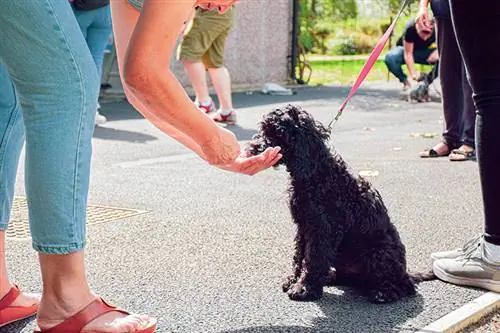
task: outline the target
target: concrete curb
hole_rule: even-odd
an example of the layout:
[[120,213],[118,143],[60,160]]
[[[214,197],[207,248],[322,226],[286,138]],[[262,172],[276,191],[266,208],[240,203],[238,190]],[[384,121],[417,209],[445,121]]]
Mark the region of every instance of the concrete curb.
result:
[[500,294],[489,292],[464,305],[460,308],[448,314],[415,333],[455,333],[459,332],[467,327],[480,321],[483,317],[500,308]]

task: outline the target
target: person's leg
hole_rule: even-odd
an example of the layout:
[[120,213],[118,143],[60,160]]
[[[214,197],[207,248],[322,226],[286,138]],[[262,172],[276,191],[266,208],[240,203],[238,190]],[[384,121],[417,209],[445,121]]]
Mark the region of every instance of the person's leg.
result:
[[229,72],[225,66],[221,67],[208,69],[210,77],[216,91],[217,96],[220,104],[220,108],[222,112],[227,111],[230,113],[233,110],[232,97],[231,80]]
[[201,15],[199,9],[193,19],[191,27],[185,34],[178,51],[178,58],[182,62],[195,94],[195,102],[200,109],[207,113],[215,111],[215,106],[210,96],[208,87],[205,64],[203,63],[202,58],[209,48],[216,36],[206,25],[206,18]]
[[[107,43],[112,32],[112,27],[110,9],[110,5],[104,7],[88,11],[83,11],[75,10],[74,12],[93,58],[98,72],[99,78],[102,76],[102,68],[104,57],[104,53]],[[99,111],[100,106],[98,103],[95,119],[95,125],[104,124],[107,120]],[[97,83],[100,88],[101,79],[99,79]]]
[[[455,37],[451,20],[441,19],[437,19],[437,43],[440,60],[439,72],[442,95],[442,100],[444,120],[442,140],[431,148],[420,153],[420,157],[439,157],[448,156],[452,150],[459,147],[462,130],[462,96],[460,80],[461,78],[459,70],[463,65],[461,57]],[[432,51],[418,53],[418,60],[425,64]]]
[[404,57],[404,48],[401,46],[397,46],[388,52],[384,59],[384,61],[389,71],[398,78],[400,82],[404,84],[408,84],[407,75],[403,71],[402,67],[405,62]]
[[475,134],[476,112],[476,108],[472,96],[473,94],[472,89],[467,79],[466,72],[465,68],[462,66],[461,74],[461,78],[463,95],[463,130],[462,143],[474,149],[475,149]]
[[[26,187],[33,247],[39,254],[43,285],[43,293],[38,315],[38,323],[41,328],[48,328],[73,315],[95,299],[86,279],[83,251],[86,237],[85,218],[89,180],[91,153],[91,144],[97,95],[97,71],[68,2],[52,0],[24,1],[10,1],[3,3],[0,13],[0,60],[4,62],[12,78],[20,97],[26,134]],[[125,316],[116,312],[112,312],[91,322],[86,328],[100,332],[110,331],[118,325],[122,330],[134,317],[108,325],[112,319]]]
[[187,75],[190,82],[194,91],[196,100],[203,105],[207,105],[211,104],[211,98],[209,93],[206,74],[206,70],[204,64],[200,61],[195,61],[183,60],[182,62]]
[[[500,56],[500,49],[494,47],[500,40],[500,35],[484,34],[497,26],[497,21],[500,17],[500,3],[491,0],[480,6],[475,5],[463,0],[454,0],[452,4],[455,29],[466,67],[468,71],[469,79],[474,95],[473,96],[477,111],[476,127],[478,158],[484,207],[485,223],[485,239],[490,242],[500,246],[500,207],[497,201],[500,196],[500,175],[496,172],[500,162],[500,156],[496,153],[500,147],[500,132],[497,125],[500,121],[500,68],[497,63]],[[469,25],[473,23],[474,29]]]
[[225,13],[217,16],[217,20],[212,23],[212,27],[208,27],[220,33],[214,40],[204,56],[205,65],[208,69],[210,77],[216,91],[219,102],[219,111],[212,117],[215,121],[233,124],[237,121],[235,111],[233,107],[232,99],[231,76],[224,62],[225,45],[235,19],[235,9],[232,8]]
[[87,29],[86,40],[97,69],[99,77],[102,75],[102,68],[104,57],[104,52],[110,36],[112,32],[112,26],[110,10],[110,5],[87,12],[93,16],[90,24]]
[[439,278],[445,281],[457,284],[480,287],[500,293],[500,207],[497,202],[500,195],[500,176],[497,171],[500,164],[500,158],[497,153],[500,148],[500,132],[497,127],[500,120],[500,68],[497,63],[500,56],[500,51],[496,46],[500,41],[500,36],[488,32],[495,31],[500,15],[500,3],[493,0],[485,1],[480,6],[467,0],[452,0],[451,5],[454,28],[473,92],[474,101],[477,109],[476,128],[476,143],[484,209],[484,237],[465,249],[464,253],[454,258],[435,260],[434,265],[434,271]]
[[441,87],[444,122],[443,141],[447,144],[450,150],[459,148],[462,130],[462,116],[463,100],[461,78],[460,72],[463,66],[461,55],[457,44],[451,20],[439,19],[437,20],[438,48],[440,56],[440,64],[439,71]]
[[[5,249],[5,244],[6,230],[8,226],[13,200],[16,176],[19,158],[24,141],[24,127],[21,112],[20,105],[16,95],[15,89],[5,67],[0,63],[0,300],[4,297],[13,286],[8,274]],[[28,306],[38,302],[38,296],[31,295],[22,293],[12,305],[17,306]]]
[[473,93],[466,76],[466,71],[464,67],[463,67],[459,73],[461,73],[461,83],[460,87],[463,94],[463,106],[461,116],[462,114],[461,122],[462,126],[461,137],[461,144],[459,148],[453,150],[449,157],[451,161],[461,161],[476,160],[475,143],[475,127],[476,111],[472,96]]

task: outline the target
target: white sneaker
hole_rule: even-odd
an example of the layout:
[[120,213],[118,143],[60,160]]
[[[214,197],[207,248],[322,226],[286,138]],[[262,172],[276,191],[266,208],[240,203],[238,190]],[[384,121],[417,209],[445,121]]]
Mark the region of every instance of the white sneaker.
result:
[[95,121],[95,125],[99,125],[104,124],[107,120],[108,119],[97,111],[96,112]]
[[462,255],[467,252],[469,252],[471,248],[477,248],[479,245],[483,240],[483,234],[479,234],[465,243],[462,248],[457,248],[453,250],[438,252],[433,253],[430,255],[432,259],[432,260],[449,259],[454,259]]
[[460,256],[453,258],[435,260],[433,264],[433,271],[438,278],[449,283],[466,286],[471,286],[485,289],[499,293],[500,291],[500,265],[487,262],[484,257],[484,251],[485,241],[483,237],[475,247],[471,245]]

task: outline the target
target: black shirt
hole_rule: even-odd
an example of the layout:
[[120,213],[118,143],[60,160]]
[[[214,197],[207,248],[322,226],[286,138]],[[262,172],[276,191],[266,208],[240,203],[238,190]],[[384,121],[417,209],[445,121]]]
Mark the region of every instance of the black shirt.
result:
[[403,40],[409,43],[414,43],[414,50],[420,50],[427,49],[436,42],[435,30],[433,30],[432,35],[428,40],[424,40],[418,35],[414,19],[408,20],[408,22],[404,30],[403,34],[398,40],[396,45],[403,46]]

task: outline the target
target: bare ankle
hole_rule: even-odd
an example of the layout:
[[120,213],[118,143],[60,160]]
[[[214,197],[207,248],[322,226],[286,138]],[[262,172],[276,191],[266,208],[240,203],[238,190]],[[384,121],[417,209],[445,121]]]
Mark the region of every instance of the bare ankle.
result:
[[75,314],[81,310],[94,300],[96,296],[88,290],[82,290],[84,291],[66,292],[60,292],[56,293],[50,292],[44,292],[40,303],[37,320],[40,328],[48,328],[54,326]]

